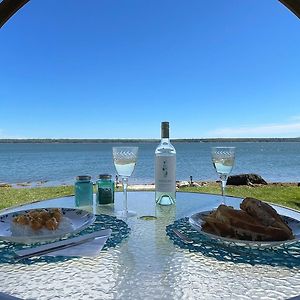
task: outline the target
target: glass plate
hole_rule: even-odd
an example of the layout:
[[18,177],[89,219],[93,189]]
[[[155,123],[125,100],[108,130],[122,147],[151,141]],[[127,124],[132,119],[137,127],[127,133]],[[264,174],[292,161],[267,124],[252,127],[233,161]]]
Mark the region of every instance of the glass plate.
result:
[[202,231],[202,225],[204,222],[203,217],[211,213],[211,211],[204,211],[192,215],[189,219],[190,225],[201,234],[206,236],[226,243],[231,245],[233,244],[239,246],[265,247],[280,246],[284,244],[290,244],[300,240],[300,221],[287,216],[280,215],[283,219],[291,229],[295,238],[291,240],[279,241],[258,241],[240,240],[231,238],[223,237]]
[[[59,208],[63,215],[63,217],[58,228],[58,229],[52,231],[44,229],[45,230],[36,230],[38,231],[31,230],[27,227],[24,232],[15,232],[18,230],[14,230],[13,218],[19,215],[31,212],[39,209],[26,210],[5,214],[0,216],[0,240],[21,243],[26,244],[30,244],[40,242],[50,241],[54,240],[59,239],[68,235],[76,233],[86,228],[90,225],[95,221],[95,215],[86,211],[78,209],[68,208]],[[47,211],[54,208],[41,208]],[[20,225],[18,225],[20,230]]]

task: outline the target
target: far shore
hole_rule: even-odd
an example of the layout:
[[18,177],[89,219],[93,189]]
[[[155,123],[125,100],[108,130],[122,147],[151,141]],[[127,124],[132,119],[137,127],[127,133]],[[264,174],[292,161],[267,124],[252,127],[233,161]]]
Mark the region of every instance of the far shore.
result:
[[[79,143],[158,143],[161,139],[137,139],[139,138],[130,139],[126,138],[122,139],[118,138],[106,139],[72,139],[64,138],[60,139],[52,138],[35,138],[33,139],[0,139],[0,143],[4,143],[6,144],[12,143],[16,144],[27,143],[38,143],[36,144],[42,143],[47,144],[56,143],[74,143],[72,144]],[[175,143],[183,142],[185,143],[204,142],[202,143],[215,142],[300,142],[300,137],[290,138],[283,138],[277,137],[279,138],[175,138],[170,140]]]

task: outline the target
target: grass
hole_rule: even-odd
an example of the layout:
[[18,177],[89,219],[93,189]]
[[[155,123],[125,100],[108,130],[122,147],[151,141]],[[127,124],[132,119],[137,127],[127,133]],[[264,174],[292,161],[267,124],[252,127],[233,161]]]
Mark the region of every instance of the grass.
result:
[[[257,186],[253,187],[245,186],[228,186],[226,190],[227,195],[239,197],[252,197],[269,202],[289,207],[300,210],[300,187],[293,185],[274,185],[270,184],[265,186]],[[60,186],[56,187],[21,188],[0,188],[0,210],[11,206],[15,206],[24,203],[28,203],[40,200],[72,195],[74,194],[74,190],[73,186]],[[193,187],[181,188],[180,191],[185,192],[192,192],[207,193],[220,194],[220,185],[213,183],[208,184],[208,185],[200,187]]]
[[[271,185],[264,185],[252,187],[248,186],[228,186],[226,189],[226,195],[245,198],[246,197],[251,197],[259,199],[264,201],[273,203],[300,210],[300,187],[293,185]],[[183,188],[179,191],[193,192],[206,193],[220,194],[220,186],[215,184],[209,184],[208,186],[198,187],[193,187]]]
[[21,205],[20,204],[33,202],[39,200],[48,199],[72,195],[74,194],[74,188],[71,186],[61,186],[57,187],[49,187],[27,188],[0,188],[0,210],[11,206]]

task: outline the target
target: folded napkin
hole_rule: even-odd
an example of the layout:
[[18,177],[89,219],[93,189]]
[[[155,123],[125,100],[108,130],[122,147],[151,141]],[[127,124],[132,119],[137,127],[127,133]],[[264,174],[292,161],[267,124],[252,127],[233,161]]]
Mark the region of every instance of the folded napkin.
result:
[[[39,246],[33,248],[29,248],[21,250],[15,252],[20,260],[24,256],[28,257],[39,256],[71,256],[92,257],[97,256],[103,247],[106,241],[111,234],[112,230],[110,228],[105,230],[97,231],[92,233],[76,237]],[[71,244],[76,243],[73,245],[65,249],[50,249],[55,247],[59,247]],[[45,253],[39,253],[42,251],[46,251],[48,250],[51,252]]]

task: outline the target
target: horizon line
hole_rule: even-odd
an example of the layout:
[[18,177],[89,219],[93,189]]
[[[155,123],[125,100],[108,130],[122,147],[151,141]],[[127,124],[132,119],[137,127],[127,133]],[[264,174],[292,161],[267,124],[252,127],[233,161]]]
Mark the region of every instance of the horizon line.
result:
[[[124,142],[131,141],[129,142],[140,141],[158,141],[162,139],[158,138],[0,138],[0,143],[15,142],[69,142],[67,141],[74,142],[82,142],[86,141],[95,142],[104,142],[115,141]],[[213,137],[209,138],[170,138],[170,140],[175,141],[196,141],[194,142],[201,141],[259,141],[269,141],[273,140],[280,141],[278,140],[286,141],[284,140],[295,141],[300,141],[300,137],[223,137]]]

